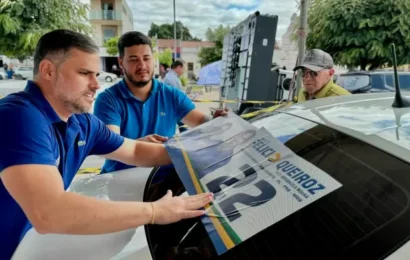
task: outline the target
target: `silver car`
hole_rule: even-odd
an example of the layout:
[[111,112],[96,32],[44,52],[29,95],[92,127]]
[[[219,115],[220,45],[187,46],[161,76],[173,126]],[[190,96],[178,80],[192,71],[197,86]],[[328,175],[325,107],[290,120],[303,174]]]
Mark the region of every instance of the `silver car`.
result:
[[[393,93],[379,94],[367,94],[325,98],[296,104],[278,111],[251,119],[250,123],[258,127],[264,127],[278,140],[300,157],[326,173],[341,183],[342,187],[295,212],[219,256],[216,251],[204,226],[199,219],[184,220],[170,225],[149,225],[135,229],[110,234],[90,236],[40,235],[31,229],[19,246],[13,259],[407,259],[410,254],[410,212],[408,208],[410,201],[410,108],[392,108]],[[152,201],[161,198],[168,188],[176,194],[182,194],[186,191],[173,167],[155,168],[137,168],[111,174],[81,178],[70,186],[71,191],[107,200]],[[268,216],[255,215],[253,221],[257,222]]]

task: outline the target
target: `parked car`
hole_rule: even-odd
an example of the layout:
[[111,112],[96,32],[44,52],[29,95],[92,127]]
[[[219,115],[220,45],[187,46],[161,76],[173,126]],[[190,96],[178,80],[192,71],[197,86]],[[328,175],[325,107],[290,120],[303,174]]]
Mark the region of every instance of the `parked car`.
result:
[[[394,76],[393,71],[383,70],[378,70],[376,71],[354,71],[338,75],[337,78],[336,83],[346,89],[353,94],[360,93],[390,92],[394,92],[395,91],[393,83]],[[398,73],[400,85],[403,91],[410,91],[410,72],[400,71]]]
[[[294,153],[297,157],[326,173],[340,183],[341,187],[304,207],[218,256],[205,227],[199,218],[185,220],[169,225],[149,225],[116,233],[88,236],[48,234],[40,236],[33,228],[25,236],[15,253],[13,259],[199,259],[366,259],[383,259],[394,260],[407,259],[410,254],[410,165],[410,108],[392,108],[394,93],[367,94],[331,97],[298,103],[274,112],[258,116],[248,122],[259,128],[263,127],[274,137]],[[136,168],[110,174],[98,175],[79,179],[70,185],[70,191],[106,200],[153,201],[162,197],[169,188],[176,195],[185,194],[185,188],[173,167]],[[249,225],[267,218],[275,218],[274,214],[269,216],[256,214]]]
[[33,78],[33,69],[35,69],[31,66],[18,66],[14,71],[13,78],[16,79],[21,80],[25,80],[27,79],[32,80]]
[[98,80],[108,82],[112,82],[118,78],[118,76],[116,74],[103,71],[102,71],[99,73]]

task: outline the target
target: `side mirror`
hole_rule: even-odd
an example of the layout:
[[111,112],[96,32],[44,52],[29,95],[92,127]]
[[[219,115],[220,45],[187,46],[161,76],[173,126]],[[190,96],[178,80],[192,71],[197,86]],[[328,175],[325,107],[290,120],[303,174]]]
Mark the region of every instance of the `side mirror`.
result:
[[284,90],[289,91],[291,82],[293,80],[290,78],[285,78],[282,82],[282,84],[281,85]]

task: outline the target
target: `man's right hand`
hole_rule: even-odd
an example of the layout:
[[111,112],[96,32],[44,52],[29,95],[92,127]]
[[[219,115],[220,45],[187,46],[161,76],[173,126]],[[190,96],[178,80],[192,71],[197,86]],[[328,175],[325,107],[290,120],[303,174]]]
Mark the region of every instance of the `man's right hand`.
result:
[[148,135],[144,137],[137,139],[140,141],[150,142],[155,143],[162,143],[169,139],[166,137],[161,136],[156,134],[151,134],[153,135]]
[[172,223],[188,218],[192,218],[200,216],[206,213],[204,210],[198,210],[202,208],[213,200],[213,193],[206,193],[190,196],[180,196],[172,197],[172,191],[168,190],[167,194],[163,197],[157,201],[153,202],[154,214],[154,224],[167,224]]

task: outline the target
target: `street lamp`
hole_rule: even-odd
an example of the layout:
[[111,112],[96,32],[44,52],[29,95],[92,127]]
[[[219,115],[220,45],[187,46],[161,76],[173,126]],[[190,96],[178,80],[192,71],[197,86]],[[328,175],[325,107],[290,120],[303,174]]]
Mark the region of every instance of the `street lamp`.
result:
[[177,46],[176,25],[176,13],[175,0],[173,0],[173,4],[174,18],[174,48],[173,61],[177,60],[176,59]]

